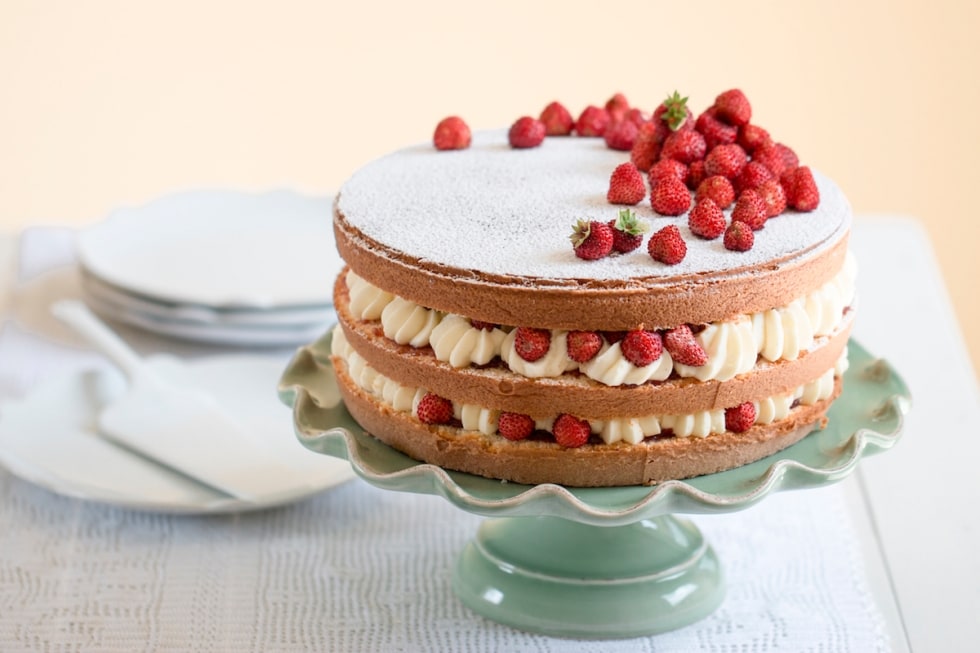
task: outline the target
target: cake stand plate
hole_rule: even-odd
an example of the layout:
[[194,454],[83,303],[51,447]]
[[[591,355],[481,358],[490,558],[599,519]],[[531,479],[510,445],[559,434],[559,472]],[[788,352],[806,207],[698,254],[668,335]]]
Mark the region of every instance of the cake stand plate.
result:
[[482,616],[520,629],[552,635],[581,638],[633,637],[676,629],[709,615],[724,597],[723,577],[718,558],[697,527],[674,514],[731,512],[752,506],[773,491],[823,486],[847,477],[862,457],[888,449],[898,441],[910,400],[906,385],[886,361],[877,359],[852,339],[843,393],[828,412],[829,425],[775,455],[733,470],[659,485],[606,488],[569,488],[552,484],[520,485],[447,470],[409,458],[366,433],[345,410],[330,366],[330,334],[299,350],[283,373],[279,389],[282,400],[292,407],[295,430],[302,444],[313,451],[350,460],[355,472],[372,485],[389,490],[440,495],[466,511],[489,517],[458,558],[453,577],[454,588],[461,601]]

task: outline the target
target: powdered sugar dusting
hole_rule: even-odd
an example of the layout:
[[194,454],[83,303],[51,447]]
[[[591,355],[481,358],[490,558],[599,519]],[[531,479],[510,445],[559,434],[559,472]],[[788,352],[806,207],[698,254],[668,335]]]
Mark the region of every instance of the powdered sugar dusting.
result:
[[651,260],[644,247],[630,253],[593,261],[577,259],[568,239],[577,218],[610,221],[622,207],[609,204],[605,197],[612,169],[629,158],[627,153],[608,149],[601,138],[548,137],[540,147],[522,150],[510,149],[505,131],[476,132],[470,149],[442,152],[427,143],[401,150],[364,166],[340,190],[338,208],[350,224],[384,246],[433,263],[490,274],[553,279],[613,279],[661,277],[734,270],[790,257],[817,244],[818,251],[837,242],[850,226],[851,208],[836,184],[814,171],[821,198],[819,209],[809,213],[790,212],[769,220],[764,229],[756,233],[754,248],[747,252],[726,251],[721,238],[706,242],[692,234],[687,225],[687,215],[667,217],[654,213],[647,198],[632,210],[651,223],[653,232],[669,224],[677,224],[689,248],[684,261],[671,267]]

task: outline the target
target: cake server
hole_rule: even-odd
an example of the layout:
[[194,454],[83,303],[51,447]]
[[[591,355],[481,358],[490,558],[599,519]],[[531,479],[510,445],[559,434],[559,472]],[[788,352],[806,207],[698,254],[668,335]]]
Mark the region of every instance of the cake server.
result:
[[145,361],[80,301],[63,300],[52,305],[51,312],[86,339],[117,366],[128,380],[128,388],[117,400],[103,410],[98,417],[98,431],[108,439],[204,484],[244,501],[257,501],[281,491],[283,477],[290,478],[291,469],[275,460],[274,455],[248,430],[247,426],[226,411],[208,394],[198,389],[176,385],[157,372],[152,362]]

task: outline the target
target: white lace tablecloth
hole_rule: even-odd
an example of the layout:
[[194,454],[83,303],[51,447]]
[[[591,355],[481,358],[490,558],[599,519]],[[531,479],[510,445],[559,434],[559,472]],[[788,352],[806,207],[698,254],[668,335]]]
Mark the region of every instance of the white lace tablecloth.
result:
[[[481,521],[439,498],[382,491],[356,480],[289,507],[240,515],[176,516],[144,513],[62,497],[26,483],[0,469],[0,651],[374,651],[532,652],[564,651],[859,652],[890,651],[881,615],[871,597],[856,535],[839,487],[773,495],[751,509],[727,515],[693,517],[720,555],[729,587],[723,606],[707,619],[678,631],[645,638],[597,642],[566,640],[528,634],[486,621],[461,605],[451,591],[451,571],[455,558]],[[43,377],[97,361],[97,357],[35,333],[5,310],[0,339],[0,420],[4,398],[22,395]],[[0,246],[0,265],[14,283],[71,259],[65,231],[35,229],[23,240],[25,259],[16,267]]]

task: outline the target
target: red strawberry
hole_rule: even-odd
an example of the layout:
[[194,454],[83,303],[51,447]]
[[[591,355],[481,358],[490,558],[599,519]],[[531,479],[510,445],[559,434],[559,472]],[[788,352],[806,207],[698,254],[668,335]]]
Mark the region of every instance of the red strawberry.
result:
[[540,329],[528,327],[518,327],[515,334],[514,347],[517,354],[524,360],[528,362],[534,362],[546,355],[550,348],[551,340],[551,331],[544,329]]
[[753,402],[746,402],[737,406],[732,407],[725,409],[725,421],[726,429],[733,432],[738,433],[744,432],[751,428],[755,422],[756,416],[756,410]]
[[763,228],[768,217],[768,209],[764,201],[757,191],[749,189],[740,194],[731,215],[732,222],[738,221],[745,224],[755,231],[759,230]]
[[663,101],[654,111],[652,120],[657,129],[658,141],[661,142],[672,132],[693,127],[691,110],[687,107],[687,97],[681,97],[676,90],[672,95]]
[[739,128],[736,142],[751,156],[759,146],[771,144],[772,140],[767,130],[756,125],[746,124]]
[[737,89],[732,89],[717,96],[714,105],[719,119],[731,125],[740,126],[747,124],[751,117],[751,106],[747,98],[741,90]]
[[450,116],[442,120],[438,123],[433,136],[433,143],[437,150],[446,150],[463,149],[468,148],[471,142],[471,131],[467,124],[458,116]]
[[801,166],[784,172],[780,182],[786,192],[786,203],[798,211],[812,211],[820,205],[820,192],[809,166]]
[[665,176],[652,187],[651,194],[651,204],[653,209],[661,215],[674,216],[684,214],[691,206],[691,194],[684,181],[672,176]]
[[705,159],[705,171],[708,176],[721,175],[731,180],[736,178],[745,166],[747,162],[747,156],[742,148],[736,144],[729,144],[725,145],[719,145],[710,151]]
[[535,421],[529,416],[524,414],[509,412],[501,412],[498,419],[497,429],[499,434],[506,439],[513,441],[519,441],[527,438],[532,434],[535,429]]
[[724,236],[724,245],[726,249],[734,251],[747,251],[751,249],[754,243],[754,234],[751,227],[741,222],[733,221],[726,230]]
[[690,164],[685,182],[689,189],[694,190],[699,186],[706,177],[703,160],[696,160]]
[[712,199],[717,206],[722,209],[728,208],[735,200],[735,193],[732,183],[725,177],[718,175],[707,177],[698,187],[695,196],[695,200],[699,201],[706,198]]
[[753,159],[769,168],[776,178],[780,178],[785,171],[798,167],[799,163],[799,159],[793,150],[784,144],[778,143],[768,143],[759,146],[753,153]]
[[613,250],[622,253],[628,253],[638,248],[642,242],[644,233],[650,230],[649,224],[645,221],[638,219],[635,213],[627,209],[620,211],[618,217],[607,224],[612,227],[613,239]]
[[657,183],[664,178],[668,177],[672,177],[684,182],[688,174],[688,168],[682,163],[673,159],[661,159],[650,168],[648,178],[652,189],[656,187]]
[[420,421],[426,424],[447,424],[453,419],[453,407],[451,402],[447,399],[432,393],[426,393],[419,402],[417,408],[417,416]]
[[545,126],[547,136],[561,136],[570,134],[574,125],[574,121],[570,113],[565,106],[555,101],[548,104],[540,114],[539,119]]
[[733,183],[736,193],[740,195],[742,191],[750,189],[756,189],[764,182],[774,178],[772,172],[764,165],[755,161],[749,161],[735,179]]
[[791,169],[799,166],[799,159],[795,152],[788,146],[781,143],[776,143],[775,147],[777,151],[783,159],[785,169]]
[[600,350],[602,346],[602,338],[597,332],[591,331],[572,331],[567,334],[566,343],[569,358],[576,362],[583,363],[592,359]]
[[529,116],[525,116],[518,119],[511,127],[508,134],[509,142],[512,148],[532,148],[541,144],[545,138],[546,130],[544,123]]
[[610,121],[609,113],[604,109],[590,105],[580,114],[575,124],[575,131],[579,136],[592,137],[602,137]]
[[606,101],[604,108],[608,112],[611,121],[617,121],[622,120],[630,109],[630,105],[624,94],[617,92]]
[[626,333],[625,331],[602,331],[601,334],[606,341],[611,345],[621,341],[625,337]]
[[771,218],[784,212],[787,207],[787,199],[782,184],[776,179],[770,179],[759,186],[757,191],[767,207],[767,217]]
[[645,124],[649,123],[650,119],[650,115],[638,108],[630,108],[622,119],[632,121],[639,127],[641,127]]
[[646,194],[646,188],[643,177],[635,165],[629,161],[616,167],[611,175],[607,195],[607,201],[614,204],[636,205],[643,200]]
[[634,122],[623,119],[618,120],[620,121],[611,122],[604,133],[604,139],[607,146],[611,149],[623,151],[630,151],[634,144],[638,134],[639,128]]
[[652,235],[648,242],[648,252],[653,259],[668,265],[673,265],[682,261],[686,254],[687,247],[676,225],[668,225]]
[[697,341],[689,325],[682,325],[666,332],[663,337],[664,346],[675,362],[685,365],[699,367],[707,363],[708,358],[704,349]]
[[497,327],[498,325],[488,322],[470,319],[470,324],[473,328],[482,330],[491,331]]
[[639,127],[638,133],[631,151],[630,159],[639,170],[647,173],[658,159],[661,147],[656,138],[656,127],[651,123],[645,123]]
[[820,196],[816,183],[808,166],[802,166],[785,171],[780,181],[786,193],[787,204],[797,211],[813,211],[819,204]]
[[644,367],[652,363],[661,357],[663,346],[662,338],[658,333],[649,331],[640,328],[628,332],[620,343],[621,350],[625,358],[636,367]]
[[677,160],[689,165],[692,161],[703,159],[706,153],[706,147],[704,137],[695,130],[680,130],[672,133],[665,138],[661,152],[661,158]]
[[591,434],[591,427],[588,421],[563,413],[556,419],[552,428],[553,435],[557,443],[561,446],[567,448],[576,448],[585,444],[588,440]]
[[579,219],[573,228],[573,232],[570,237],[576,256],[586,260],[596,260],[607,256],[612,250],[614,239],[611,227],[607,224],[597,221],[588,221]]
[[714,107],[707,110],[698,117],[695,125],[695,129],[702,134],[705,140],[707,149],[709,152],[719,145],[732,144],[736,142],[738,131],[736,127],[724,123],[718,119]]
[[705,239],[715,239],[725,231],[726,221],[724,213],[712,199],[705,197],[697,202],[688,217],[689,228],[695,235]]

